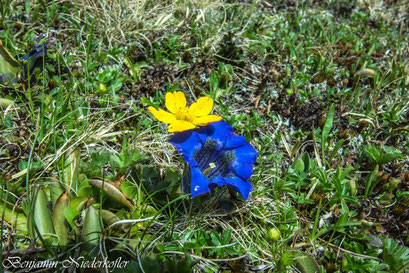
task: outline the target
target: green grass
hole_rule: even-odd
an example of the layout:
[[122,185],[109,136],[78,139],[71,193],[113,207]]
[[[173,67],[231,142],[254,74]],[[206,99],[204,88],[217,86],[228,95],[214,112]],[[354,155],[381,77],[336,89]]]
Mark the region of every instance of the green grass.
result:
[[[0,7],[0,40],[13,57],[19,60],[37,44],[47,42],[48,52],[43,69],[13,83],[0,83],[0,98],[4,99],[0,106],[0,149],[2,232],[2,261],[12,254],[27,261],[53,259],[60,262],[70,257],[122,259],[130,262],[125,272],[287,272],[408,272],[409,264],[409,235],[407,230],[409,211],[409,122],[409,90],[407,9],[402,0],[388,5],[380,13],[377,0],[370,4],[346,1],[324,1],[318,5],[306,1],[207,1],[118,1],[2,1]],[[235,127],[235,133],[246,137],[259,153],[251,181],[254,189],[248,202],[235,201],[233,210],[228,212],[222,208],[230,194],[224,188],[192,200],[179,190],[184,160],[167,140],[170,136],[165,125],[154,119],[147,110],[148,106],[164,108],[164,93],[181,89],[191,102],[204,95],[215,98],[214,112]],[[69,206],[60,197],[64,191],[68,194]],[[66,222],[52,223],[52,219],[64,217]],[[280,234],[278,238],[269,238],[268,231]]]

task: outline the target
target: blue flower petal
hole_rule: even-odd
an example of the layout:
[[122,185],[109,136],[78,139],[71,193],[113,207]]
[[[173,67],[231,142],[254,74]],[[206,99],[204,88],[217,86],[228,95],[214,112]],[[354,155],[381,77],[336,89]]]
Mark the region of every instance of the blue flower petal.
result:
[[246,138],[242,136],[237,136],[233,134],[231,134],[231,135],[226,141],[224,147],[224,149],[233,149],[243,145],[246,143]]
[[[40,45],[36,45],[35,49],[29,52],[29,54],[24,56],[22,59],[26,62],[28,59],[28,64],[29,70],[30,71],[25,71],[26,78],[30,73],[31,75],[36,67],[40,67],[41,71],[43,68],[43,60],[47,55],[47,46],[46,44],[42,44]],[[25,64],[25,69],[27,70],[27,66]]]
[[236,158],[235,163],[238,164],[251,163],[255,163],[256,161],[256,157],[258,153],[252,146],[251,144],[247,143],[235,149],[234,150],[235,156]]
[[234,173],[241,178],[245,180],[249,179],[253,173],[253,163],[246,163],[248,162],[241,164],[232,164],[232,168]]
[[253,187],[251,183],[247,181],[243,180],[238,177],[227,178],[221,177],[217,177],[211,181],[212,184],[216,184],[218,186],[230,185],[234,187],[239,194],[245,199],[248,200],[250,192],[252,191]]
[[226,180],[222,177],[220,176],[215,177],[210,183],[211,185],[214,184],[220,187],[226,185],[227,185],[227,184]]
[[29,54],[24,56],[23,57],[22,59],[26,61],[27,59],[32,58],[32,57],[37,55],[41,55],[42,58],[43,52],[47,55],[47,46],[46,44],[42,44],[40,45],[35,45],[35,49],[29,52]]
[[200,150],[201,149],[203,145],[197,132],[196,132],[192,130],[187,130],[189,131],[184,131],[176,134],[171,137],[169,141],[172,144],[176,147],[179,153],[183,154],[185,159],[189,164],[192,163],[197,162],[193,159],[193,155],[194,155],[196,150]]
[[199,169],[200,168],[190,166],[191,184],[191,198],[210,192],[209,185],[209,181],[203,174]]
[[205,141],[207,137],[211,137],[212,139],[217,141],[218,147],[219,149],[223,148],[226,141],[233,133],[233,129],[231,125],[226,122],[222,120],[221,121],[215,122],[201,128],[198,132],[202,141]]
[[194,129],[197,134],[198,134],[201,141],[203,144],[206,141],[207,137],[213,134],[215,129],[212,124],[202,127],[200,127],[196,129]]
[[231,178],[225,178],[226,182],[234,187],[244,199],[248,200],[250,192],[252,191],[253,187],[251,183],[243,180],[238,177],[235,177]]

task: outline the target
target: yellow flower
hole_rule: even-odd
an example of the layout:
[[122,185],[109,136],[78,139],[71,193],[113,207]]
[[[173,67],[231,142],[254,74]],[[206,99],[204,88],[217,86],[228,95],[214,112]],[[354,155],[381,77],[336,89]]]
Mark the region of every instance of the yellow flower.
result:
[[153,114],[159,121],[169,124],[168,132],[181,132],[187,130],[193,129],[199,126],[204,126],[210,123],[218,121],[222,119],[219,115],[209,115],[213,108],[213,99],[209,97],[202,97],[188,107],[186,105],[186,98],[183,92],[175,91],[166,93],[165,100],[165,104],[169,112],[167,112],[162,109],[157,110],[153,107],[148,108],[149,112]]

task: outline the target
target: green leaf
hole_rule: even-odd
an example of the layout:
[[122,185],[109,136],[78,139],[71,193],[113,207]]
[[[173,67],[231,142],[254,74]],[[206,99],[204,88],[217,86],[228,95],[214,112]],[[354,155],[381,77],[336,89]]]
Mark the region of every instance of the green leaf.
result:
[[329,135],[329,133],[331,129],[333,124],[334,112],[335,109],[334,104],[332,104],[329,110],[324,126],[322,132],[321,142],[322,156],[322,157],[325,162],[325,144]]
[[280,265],[281,263],[284,267],[293,265],[294,263],[294,257],[295,257],[294,253],[290,252],[284,252],[281,257],[280,260]]
[[376,165],[376,166],[372,173],[368,176],[365,187],[365,192],[364,197],[366,198],[371,194],[375,187],[377,183],[375,180],[377,174],[379,169],[379,165]]
[[65,209],[68,208],[69,204],[70,201],[68,196],[68,192],[64,192],[57,200],[54,207],[52,217],[54,228],[57,235],[59,239],[59,245],[63,246],[68,244],[69,242],[69,230],[68,223],[64,214]]
[[384,261],[390,268],[391,272],[403,272],[399,269],[403,268],[409,264],[409,248],[404,247],[399,245],[395,240],[388,238],[384,240],[383,252],[382,257]]
[[83,228],[81,237],[83,242],[87,242],[88,246],[99,244],[98,243],[101,233],[102,228],[100,222],[99,215],[98,211],[91,206],[86,210],[85,216],[83,220]]
[[169,258],[167,259],[165,265],[168,273],[188,273],[193,272],[193,267],[199,262],[197,261],[192,261],[190,255],[187,255],[183,258],[185,259]]
[[141,265],[145,273],[146,272],[155,273],[159,273],[160,271],[160,265],[158,261],[158,260],[151,258],[148,257],[143,260],[142,265]]
[[104,166],[109,160],[110,156],[109,152],[104,150],[100,150],[99,152],[95,152],[91,153],[91,155],[92,163],[99,166]]
[[311,165],[310,160],[309,154],[308,153],[304,153],[301,158],[302,158],[302,159],[304,163],[304,171],[307,172],[309,171]]
[[37,227],[38,231],[39,232],[41,236],[54,234],[54,228],[53,226],[51,214],[48,208],[48,199],[46,194],[43,188],[38,188],[35,193],[33,211],[33,221]]
[[88,197],[80,196],[75,197],[71,198],[70,203],[70,207],[73,208],[78,212],[80,212],[84,206],[85,206],[88,201]]
[[134,184],[128,181],[124,181],[121,185],[120,187],[123,192],[131,199],[140,199],[138,198],[137,198],[139,191],[138,187]]
[[88,181],[86,181],[81,184],[77,192],[77,195],[83,197],[92,196],[93,193],[92,188],[89,184]]
[[78,217],[80,213],[75,209],[71,207],[68,207],[64,209],[64,215],[67,221],[73,230],[75,228],[74,223],[75,218],[77,218]]
[[[0,107],[4,107],[4,108],[9,106],[10,105],[11,105],[15,102],[12,100],[7,99],[3,98],[0,98]],[[1,83],[1,78],[0,80]],[[0,76],[1,77],[1,74]]]
[[125,193],[115,184],[106,180],[105,181],[101,179],[95,178],[89,180],[89,183],[94,186],[100,189],[113,199],[119,202],[124,205],[132,211],[134,210],[134,203],[131,199],[127,197]]
[[304,171],[305,167],[304,161],[303,161],[301,157],[297,157],[294,161],[292,167],[297,173],[300,173]]
[[305,273],[320,273],[321,271],[319,266],[313,257],[305,253],[301,252],[297,252],[295,256],[295,266],[300,272]]
[[116,222],[120,221],[120,218],[116,215],[110,211],[108,210],[101,210],[101,215],[104,222],[105,223],[109,226],[115,223]]
[[64,191],[63,187],[61,185],[60,181],[56,179],[54,179],[50,181],[49,186],[52,203],[53,207],[54,206],[57,200],[61,195]]
[[339,139],[331,153],[329,159],[330,162],[337,153],[341,147],[345,140],[346,139]]
[[230,228],[226,230],[223,237],[222,242],[223,245],[226,245],[230,243],[232,231]]
[[221,243],[218,237],[213,233],[210,234],[212,242],[214,246],[220,246],[221,244]]
[[196,248],[196,245],[194,243],[188,242],[184,244],[183,247],[185,249],[192,249]]
[[66,156],[63,162],[64,162],[63,171],[64,175],[64,179],[66,190],[68,191],[73,188],[76,192],[78,189],[78,184],[79,166],[80,156],[79,158],[80,153],[79,149],[73,149],[66,153]]
[[377,159],[376,163],[381,164],[385,164],[396,160],[402,158],[402,156],[401,152],[397,153],[393,153],[383,154]]
[[363,148],[364,153],[368,156],[371,161],[376,163],[377,164],[385,164],[396,160],[402,158],[402,154],[400,150],[395,149],[391,147],[385,146],[383,151],[379,148],[373,145],[369,145]]
[[14,207],[14,204],[5,203],[3,200],[0,200],[0,218],[12,224],[13,228],[15,228],[20,231],[24,233],[27,233],[27,217],[23,214],[22,210],[17,207]]
[[347,168],[342,171],[339,177],[340,180],[342,180],[346,178],[349,174],[350,172],[354,170],[354,167],[350,165],[348,165]]
[[16,78],[17,78],[21,68],[20,63],[13,58],[10,54],[3,46],[1,40],[0,43],[0,83],[7,82]]

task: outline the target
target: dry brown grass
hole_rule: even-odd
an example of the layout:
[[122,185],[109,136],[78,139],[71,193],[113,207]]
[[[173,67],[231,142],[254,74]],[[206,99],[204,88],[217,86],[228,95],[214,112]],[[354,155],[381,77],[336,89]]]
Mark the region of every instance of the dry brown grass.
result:
[[105,38],[109,45],[114,44],[129,44],[129,42],[137,43],[145,39],[149,41],[146,37],[147,33],[154,31],[157,32],[163,31],[168,32],[173,32],[193,21],[200,22],[204,22],[206,17],[205,14],[209,12],[218,12],[225,4],[220,0],[179,0],[175,1],[141,0],[73,0],[74,3],[83,10],[87,12],[89,16],[95,20],[94,25],[94,31]]
[[397,25],[401,31],[408,31],[409,21],[409,5],[407,0],[397,0],[393,1],[389,0],[357,0],[358,7],[361,9],[368,9],[371,19],[376,20],[383,20],[390,24]]

